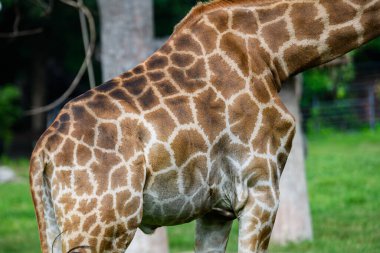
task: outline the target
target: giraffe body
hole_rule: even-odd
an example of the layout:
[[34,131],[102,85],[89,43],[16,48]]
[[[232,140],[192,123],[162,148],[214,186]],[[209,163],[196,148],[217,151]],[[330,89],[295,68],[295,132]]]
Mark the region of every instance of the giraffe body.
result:
[[[239,252],[266,252],[278,205],[280,176],[290,150],[295,128],[294,119],[279,99],[278,91],[286,78],[304,69],[333,59],[379,35],[380,27],[380,1],[350,0],[333,1],[321,0],[243,0],[225,1],[221,0],[198,6],[185,18],[165,45],[140,65],[125,73],[69,102],[38,142],[32,156],[30,173],[31,189],[38,219],[42,249],[46,253],[54,246],[55,252],[124,252],[138,227],[148,233],[160,226],[180,224],[197,219],[195,252],[224,252],[233,219],[239,218]],[[54,239],[59,235],[59,240],[53,245]]]

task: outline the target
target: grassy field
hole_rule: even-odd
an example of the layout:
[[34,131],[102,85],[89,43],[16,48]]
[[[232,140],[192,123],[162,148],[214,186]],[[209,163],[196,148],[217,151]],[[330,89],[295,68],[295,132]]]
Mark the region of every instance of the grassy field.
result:
[[[270,253],[375,253],[380,252],[380,131],[345,134],[330,133],[308,136],[309,152],[307,160],[307,175],[313,222],[314,238],[312,242],[283,246],[270,245]],[[19,176],[17,182],[0,185],[0,253],[6,252],[29,253],[39,252],[39,246],[37,230],[32,203],[29,193],[27,174],[27,161],[14,162],[3,159],[0,163],[9,165],[16,169]],[[194,233],[194,223],[168,228],[171,252],[176,253],[187,251],[191,252],[193,247]],[[234,224],[229,243],[227,252],[237,252],[237,224]]]

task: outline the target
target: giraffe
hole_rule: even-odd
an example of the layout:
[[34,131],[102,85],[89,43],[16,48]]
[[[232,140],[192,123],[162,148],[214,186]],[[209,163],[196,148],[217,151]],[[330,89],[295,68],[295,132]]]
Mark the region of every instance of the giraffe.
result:
[[289,77],[303,70],[329,61],[355,48],[380,35],[380,0],[216,0],[199,4],[177,25],[173,34],[161,48],[136,67],[89,91],[67,103],[52,124],[40,138],[31,157],[30,176],[31,190],[39,227],[42,252],[125,252],[138,226],[146,233],[152,233],[156,227],[180,224],[196,220],[195,252],[224,252],[233,219],[239,220],[239,253],[266,252],[279,202],[279,180],[292,144],[296,122],[279,98],[280,85]]

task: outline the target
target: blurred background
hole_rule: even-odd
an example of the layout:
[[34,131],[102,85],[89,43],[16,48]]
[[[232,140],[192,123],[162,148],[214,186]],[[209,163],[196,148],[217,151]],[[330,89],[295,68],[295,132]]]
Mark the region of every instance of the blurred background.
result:
[[[61,0],[0,0],[0,209],[0,252],[39,252],[38,233],[28,187],[28,160],[35,143],[51,121],[65,103],[91,87],[127,70],[156,50],[172,32],[174,27],[198,1],[194,0],[85,0],[81,1]],[[301,138],[302,156],[306,156],[306,182],[305,186],[306,202],[310,204],[310,235],[287,240],[279,240],[271,245],[271,252],[366,252],[371,253],[380,252],[380,49],[380,38],[357,50],[324,66],[310,70],[297,77],[292,92],[299,97],[300,126],[305,134]],[[167,229],[170,252],[192,252],[194,235],[194,223]],[[228,252],[237,252],[237,227],[235,223],[228,247]],[[88,64],[89,70],[73,84],[86,55],[90,51]],[[45,112],[41,113],[29,110],[51,104],[57,104]],[[72,86],[72,91],[67,96],[61,97]],[[299,163],[303,170],[304,160]]]

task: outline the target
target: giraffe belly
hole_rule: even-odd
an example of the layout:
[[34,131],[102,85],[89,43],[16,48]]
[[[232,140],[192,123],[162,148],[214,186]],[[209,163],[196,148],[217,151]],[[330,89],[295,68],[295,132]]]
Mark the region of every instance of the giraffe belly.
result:
[[[154,191],[146,191],[144,192],[142,225],[146,227],[150,227],[154,229],[155,227],[181,224],[189,222],[203,215],[212,209],[212,203],[210,194],[210,190],[208,186],[201,186],[198,190],[191,195],[183,194],[185,193],[178,192],[176,197],[166,199],[162,197],[162,192],[158,193]],[[164,189],[165,185],[162,186]]]

